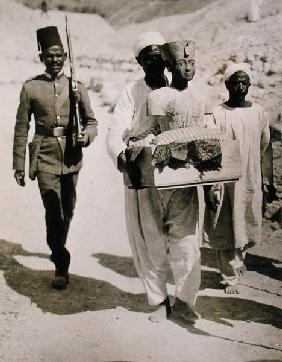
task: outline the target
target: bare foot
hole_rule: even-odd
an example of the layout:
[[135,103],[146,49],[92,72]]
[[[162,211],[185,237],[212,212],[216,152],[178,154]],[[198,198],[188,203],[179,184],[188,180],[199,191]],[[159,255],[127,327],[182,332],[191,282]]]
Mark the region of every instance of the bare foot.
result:
[[176,298],[175,307],[174,305],[173,312],[173,319],[180,320],[185,322],[194,324],[197,320],[201,318],[200,314],[191,306],[184,302]]
[[161,303],[160,303],[156,311],[152,312],[148,317],[148,319],[152,322],[157,323],[165,321],[170,314],[171,314],[171,310],[170,301],[168,297]]
[[225,291],[226,294],[240,294],[238,288],[238,286],[236,285],[228,285],[230,286],[226,286]]

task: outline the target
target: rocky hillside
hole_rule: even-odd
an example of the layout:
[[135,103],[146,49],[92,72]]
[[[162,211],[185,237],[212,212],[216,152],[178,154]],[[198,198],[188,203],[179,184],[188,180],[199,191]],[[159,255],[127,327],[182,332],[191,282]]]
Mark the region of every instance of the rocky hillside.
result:
[[0,22],[1,44],[0,64],[5,71],[0,80],[1,83],[22,83],[24,79],[37,73],[41,67],[37,67],[39,63],[36,36],[36,29],[50,25],[54,25],[58,26],[63,42],[66,46],[65,27],[65,15],[68,15],[69,24],[72,37],[74,52],[79,64],[79,59],[92,59],[99,54],[108,54],[108,47],[105,41],[102,41],[103,37],[109,39],[116,33],[111,25],[99,15],[91,14],[81,14],[53,11],[48,14],[48,17],[42,16],[40,10],[32,10],[14,1],[6,0],[0,0]]
[[[222,0],[214,0],[208,5],[193,13],[162,17],[141,23],[134,23],[115,29],[104,19],[100,15],[86,14],[69,14],[69,19],[73,40],[74,49],[80,73],[83,79],[89,82],[91,78],[96,78],[105,85],[104,89],[111,88],[110,102],[114,102],[119,91],[125,82],[136,77],[140,74],[132,53],[132,48],[136,37],[140,32],[150,30],[160,30],[168,41],[182,38],[192,38],[196,40],[197,54],[197,76],[203,79],[204,83],[209,84],[214,95],[221,100],[226,94],[222,81],[222,76],[226,63],[230,61],[245,61],[251,64],[254,74],[254,79],[251,96],[261,102],[271,113],[271,122],[274,123],[281,118],[280,114],[282,107],[282,85],[281,81],[282,65],[282,1],[276,0],[270,0],[264,1],[261,10],[262,16],[260,22],[252,23],[246,21],[249,2],[245,0],[230,1]],[[42,17],[39,10],[32,10],[13,1],[0,0],[0,30],[3,38],[0,58],[11,71],[4,72],[8,81],[22,81],[26,76],[19,66],[19,62],[34,61],[38,63],[37,54],[35,32],[38,27],[50,24],[57,25],[64,38],[64,16],[65,12],[51,11],[48,17]],[[114,6],[127,1],[123,0],[115,1],[109,0],[105,2],[113,15],[117,14]],[[184,8],[184,2],[191,5],[193,1],[176,0],[174,11]],[[156,0],[149,3],[159,4],[165,2]],[[114,81],[115,86],[106,86],[110,81]],[[13,69],[21,69],[19,78],[18,71]],[[19,16],[25,20],[19,22]]]
[[251,64],[254,74],[254,87],[252,95],[263,103],[269,110],[276,106],[281,110],[281,83],[282,63],[281,59],[282,39],[280,35],[282,30],[282,2],[275,0],[264,1],[261,9],[262,17],[258,23],[250,23],[246,21],[246,15],[248,11],[248,2],[241,0],[233,1],[219,0],[192,14],[178,15],[160,18],[145,23],[129,25],[120,29],[115,40],[122,47],[131,47],[137,34],[145,30],[157,29],[162,32],[168,41],[183,38],[191,38],[196,40],[198,73],[204,76],[209,84],[213,85],[216,92],[224,92],[223,88],[217,90],[216,86],[222,83],[222,75],[226,61],[245,61]]
[[[168,41],[182,38],[192,38],[196,40],[197,52],[197,76],[203,79],[204,83],[209,84],[216,99],[223,99],[227,95],[222,81],[222,76],[226,63],[230,61],[245,61],[251,64],[254,74],[254,80],[252,90],[252,97],[262,103],[271,113],[271,122],[276,123],[281,117],[280,113],[282,108],[282,85],[281,81],[282,65],[282,1],[276,0],[268,0],[263,2],[261,10],[262,15],[259,22],[253,23],[246,21],[249,3],[247,0],[228,1],[224,0],[215,0],[194,13],[161,17],[141,23],[134,23],[115,29],[101,16],[91,14],[69,14],[69,19],[73,40],[75,53],[82,79],[88,82],[98,79],[99,83],[104,83],[103,89],[108,98],[107,102],[114,103],[118,93],[125,82],[136,77],[140,74],[132,53],[132,48],[136,37],[140,32],[150,30],[160,30]],[[10,71],[4,72],[7,79],[22,81],[26,76],[18,66],[20,62],[33,61],[38,63],[36,45],[35,30],[39,27],[49,24],[58,25],[64,38],[64,16],[65,12],[51,11],[48,17],[42,17],[39,10],[32,10],[13,1],[0,0],[0,31],[3,36],[1,58]],[[113,17],[118,14],[118,9],[126,9],[125,2],[129,7],[129,1],[123,0],[102,2],[95,0],[95,4],[106,4]],[[173,8],[168,11],[180,12],[185,8],[184,3],[192,5],[196,1],[176,0]],[[170,0],[164,1],[149,1],[153,4],[170,3]],[[19,22],[19,16],[25,20]],[[199,1],[203,6],[206,1]],[[82,3],[87,4],[87,0]],[[114,86],[110,85],[114,81]]]
[[[116,26],[133,22],[141,22],[150,20],[157,17],[185,13],[191,13],[216,0],[105,0],[55,0],[49,1],[47,0],[48,7],[51,9],[88,13],[95,13],[107,19],[108,21]],[[35,9],[40,8],[41,0],[21,0],[21,3]]]

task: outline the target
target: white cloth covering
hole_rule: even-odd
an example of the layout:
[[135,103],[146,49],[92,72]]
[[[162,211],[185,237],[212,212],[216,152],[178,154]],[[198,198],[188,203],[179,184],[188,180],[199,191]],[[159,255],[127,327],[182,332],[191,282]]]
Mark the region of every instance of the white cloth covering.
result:
[[190,85],[187,88],[181,91],[178,90],[171,87],[163,87],[152,92],[148,97],[148,115],[158,115],[174,117],[177,116],[187,123],[182,126],[199,125],[204,125],[204,116],[213,112],[210,98],[208,93],[201,87]]

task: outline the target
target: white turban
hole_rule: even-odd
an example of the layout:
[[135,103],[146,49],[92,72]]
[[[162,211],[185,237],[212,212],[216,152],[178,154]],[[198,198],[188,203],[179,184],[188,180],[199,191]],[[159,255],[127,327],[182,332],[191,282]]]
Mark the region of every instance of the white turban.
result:
[[225,81],[228,81],[232,75],[239,71],[243,71],[249,76],[250,82],[252,78],[252,72],[248,63],[233,63],[229,65],[228,65],[225,71],[225,78],[224,76]]
[[157,32],[144,32],[146,33],[141,33],[136,40],[134,47],[135,57],[139,57],[138,56],[141,50],[148,46],[155,45],[162,45],[166,42],[165,41],[161,34]]

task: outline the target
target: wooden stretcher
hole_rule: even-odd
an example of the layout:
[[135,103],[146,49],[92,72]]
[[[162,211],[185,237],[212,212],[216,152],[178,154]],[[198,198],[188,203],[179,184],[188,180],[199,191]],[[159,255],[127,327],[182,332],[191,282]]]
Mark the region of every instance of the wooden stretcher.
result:
[[[241,176],[241,170],[240,147],[239,141],[235,140],[220,140],[222,155],[221,169],[217,170],[200,173],[196,168],[191,165],[187,168],[170,169],[167,165],[162,172],[152,166],[152,147],[144,147],[142,152],[134,163],[134,167],[130,172],[131,174],[124,172],[124,184],[130,188],[135,188],[156,187],[160,189],[174,188],[213,184],[219,182],[236,182]],[[132,181],[132,173],[135,179],[138,178],[139,187],[136,187],[136,183]]]

